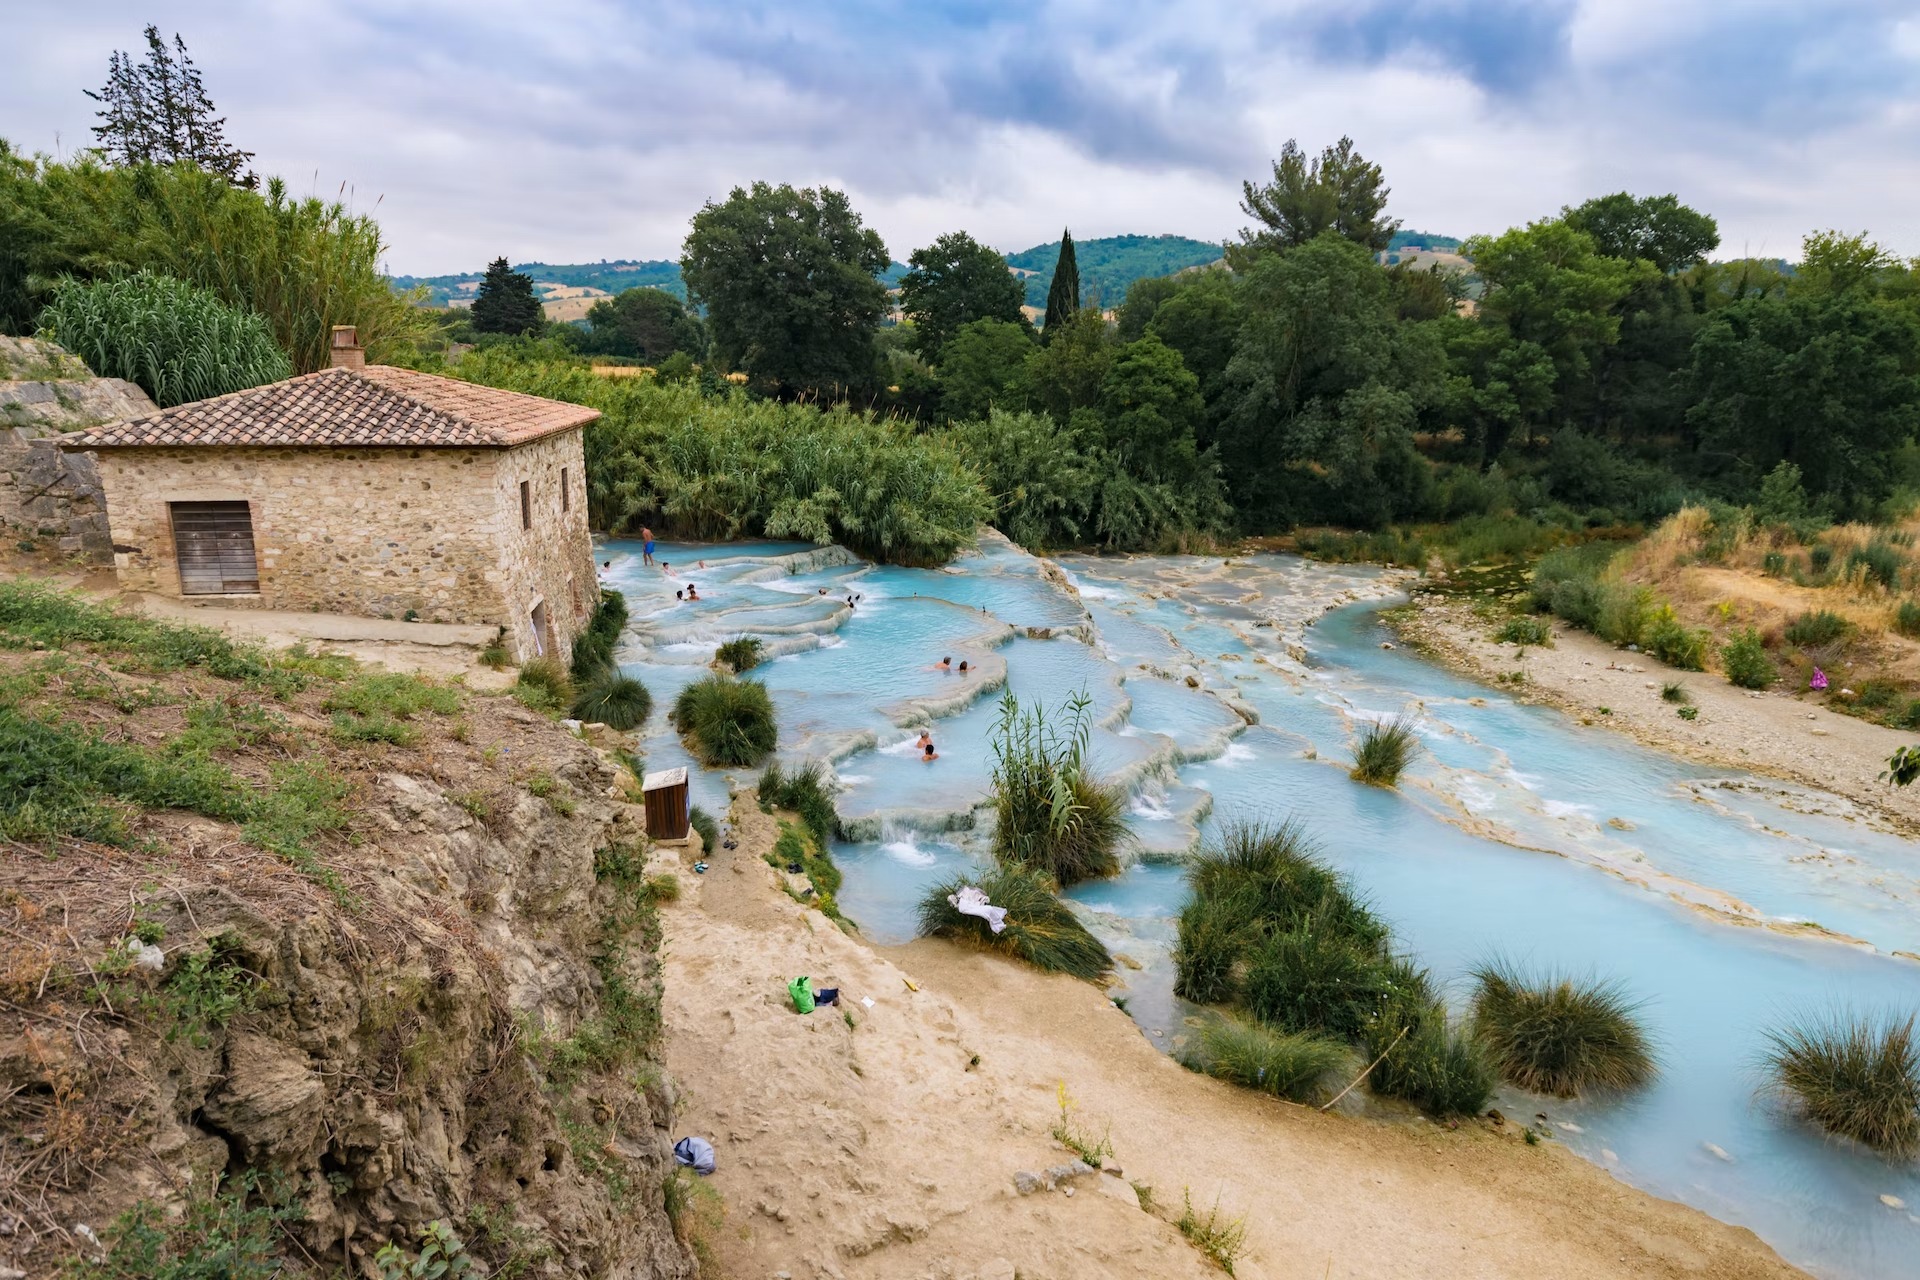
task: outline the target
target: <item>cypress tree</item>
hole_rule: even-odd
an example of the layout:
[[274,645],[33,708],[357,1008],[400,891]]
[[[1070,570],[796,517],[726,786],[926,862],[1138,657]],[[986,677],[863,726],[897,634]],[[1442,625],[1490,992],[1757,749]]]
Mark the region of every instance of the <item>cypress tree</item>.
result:
[[1074,247],[1070,232],[1064,230],[1061,245],[1049,292],[1044,322],[1043,336],[1051,335],[1079,310],[1081,297],[1080,284]]
[[530,276],[511,270],[506,258],[502,257],[489,266],[477,292],[471,311],[474,331],[485,333],[525,334],[538,331],[544,323],[543,311],[534,291]]

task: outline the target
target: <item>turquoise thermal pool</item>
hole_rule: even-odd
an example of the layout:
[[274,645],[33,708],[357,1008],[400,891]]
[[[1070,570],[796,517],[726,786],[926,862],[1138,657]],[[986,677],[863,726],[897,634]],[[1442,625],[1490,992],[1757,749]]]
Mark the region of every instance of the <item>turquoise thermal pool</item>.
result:
[[[1397,597],[1398,582],[1380,571],[1272,556],[1037,560],[990,534],[979,551],[939,571],[872,566],[838,549],[792,544],[660,547],[673,576],[642,566],[638,543],[607,542],[608,584],[626,592],[633,620],[619,659],[665,709],[726,639],[755,634],[771,656],[758,670],[780,714],[781,758],[829,761],[841,787],[835,803],[852,840],[833,849],[846,877],[839,904],[875,943],[904,942],[925,885],[981,858],[994,703],[1002,686],[1052,705],[1083,689],[1095,706],[1094,759],[1129,788],[1137,860],[1116,879],[1078,887],[1068,895],[1102,939],[1141,967],[1119,969],[1129,1012],[1161,1047],[1175,1047],[1191,1011],[1172,995],[1169,951],[1186,891],[1178,859],[1220,821],[1294,816],[1393,926],[1397,941],[1462,1001],[1470,967],[1496,955],[1572,973],[1616,977],[1641,1001],[1663,1065],[1655,1085],[1624,1100],[1566,1102],[1503,1091],[1496,1103],[1511,1116],[1545,1115],[1553,1136],[1629,1183],[1751,1228],[1793,1262],[1824,1276],[1905,1277],[1920,1274],[1920,1173],[1822,1138],[1757,1095],[1766,1032],[1797,1012],[1920,1009],[1920,849],[1833,795],[1679,761],[1454,675],[1385,642],[1376,609]],[[1357,785],[1345,776],[1356,724],[1401,712],[1415,716],[1424,749],[1395,792]],[[657,710],[641,743],[649,769],[692,762]],[[724,813],[728,776],[693,768],[694,803]],[[931,726],[941,758],[926,765],[910,749],[921,724]],[[967,676],[934,669],[943,655],[970,664]],[[701,602],[674,600],[690,578]]]

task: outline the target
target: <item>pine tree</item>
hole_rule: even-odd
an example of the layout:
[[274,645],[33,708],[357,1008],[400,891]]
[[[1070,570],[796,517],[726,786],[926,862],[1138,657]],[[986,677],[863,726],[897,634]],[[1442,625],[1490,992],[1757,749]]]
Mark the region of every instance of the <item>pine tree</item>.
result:
[[506,258],[502,256],[489,266],[480,285],[472,307],[472,325],[476,332],[514,334],[524,334],[538,331],[544,323],[543,310],[534,292],[531,277],[526,274],[512,271]]
[[1064,231],[1059,254],[1049,291],[1044,323],[1043,336],[1053,333],[1080,309],[1081,293],[1074,247],[1070,231]]
[[102,149],[112,161],[125,165],[166,164],[187,161],[242,187],[255,188],[258,178],[242,170],[253,155],[230,145],[224,137],[225,118],[218,115],[182,39],[176,32],[171,49],[151,23],[145,30],[148,49],[146,61],[137,65],[129,54],[118,50],[111,55],[107,82],[100,91],[83,91],[102,105],[92,130]]

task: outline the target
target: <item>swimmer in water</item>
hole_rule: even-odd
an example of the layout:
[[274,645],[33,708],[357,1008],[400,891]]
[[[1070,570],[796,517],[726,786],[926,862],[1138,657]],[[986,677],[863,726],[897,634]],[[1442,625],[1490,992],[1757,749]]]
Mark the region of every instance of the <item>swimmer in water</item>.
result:
[[933,745],[930,741],[924,749],[922,759],[924,762],[931,763],[939,758]]
[[958,670],[960,674],[964,675],[968,673],[969,669],[969,663],[963,660],[959,665]]
[[685,597],[685,593],[684,590],[676,590],[676,600],[684,601]]
[[643,566],[651,566],[654,562],[655,541],[652,530],[648,527],[643,526],[641,533],[643,541]]
[[692,582],[688,582],[686,589],[686,597],[688,601],[698,601],[700,598],[697,593],[697,588]]
[[924,751],[932,748],[933,742],[930,731],[922,729],[918,739],[915,744],[916,749]]
[[944,672],[950,672],[952,668],[950,656],[944,656],[932,669],[938,670]]

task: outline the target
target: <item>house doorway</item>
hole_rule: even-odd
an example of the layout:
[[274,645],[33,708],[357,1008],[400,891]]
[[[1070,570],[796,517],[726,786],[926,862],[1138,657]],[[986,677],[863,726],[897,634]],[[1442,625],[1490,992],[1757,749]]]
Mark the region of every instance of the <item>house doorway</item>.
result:
[[183,595],[257,593],[260,588],[249,502],[241,501],[170,502],[169,509]]
[[536,655],[542,657],[547,655],[551,646],[550,623],[544,601],[534,603],[531,612],[531,619]]

